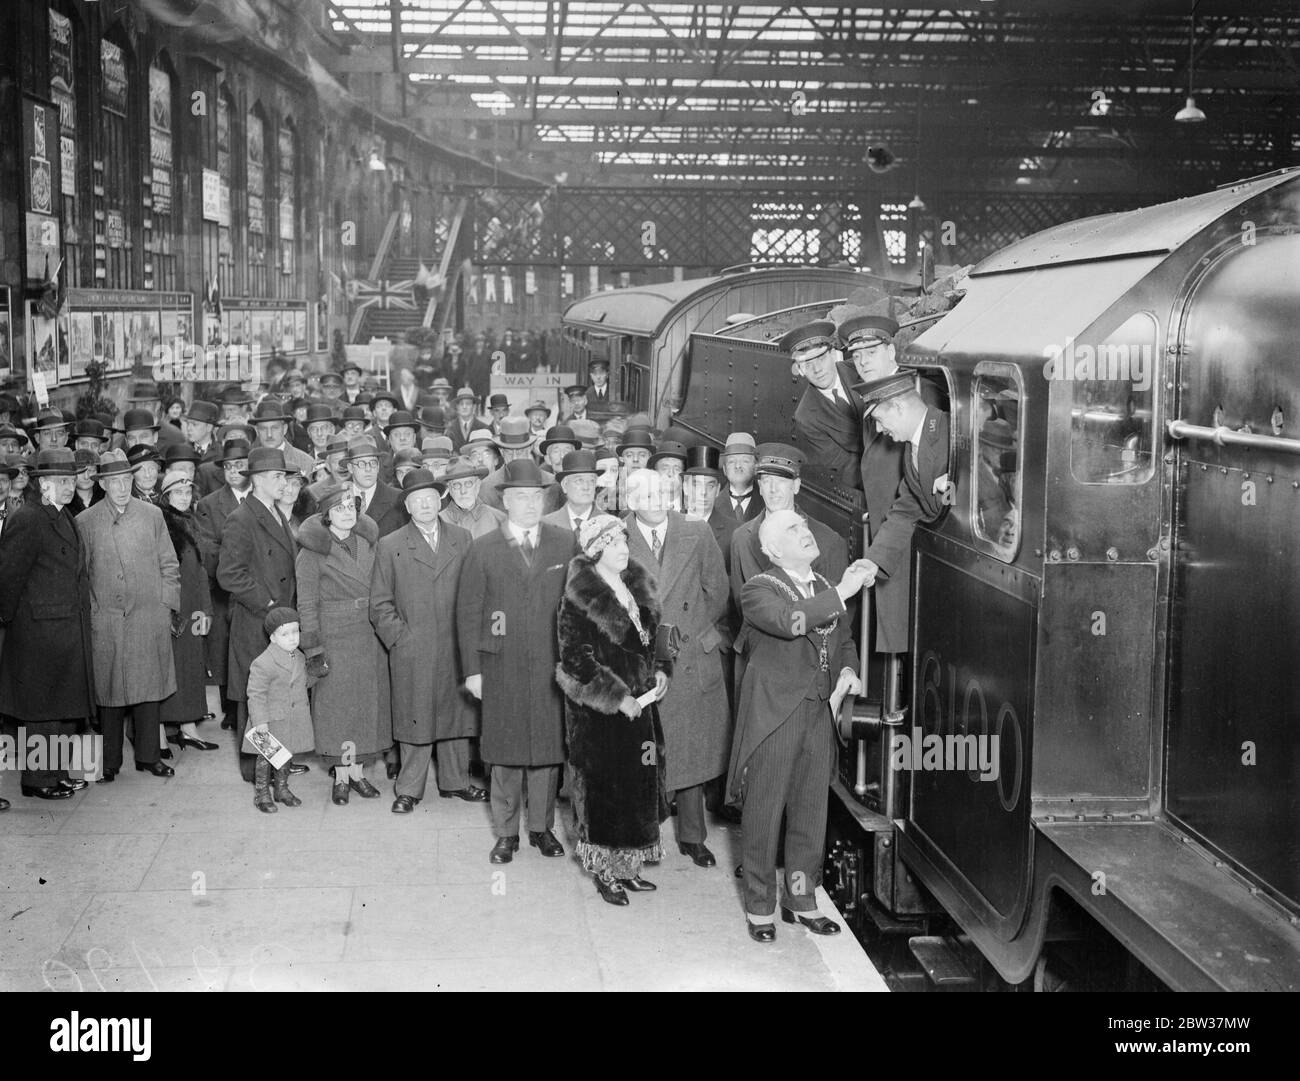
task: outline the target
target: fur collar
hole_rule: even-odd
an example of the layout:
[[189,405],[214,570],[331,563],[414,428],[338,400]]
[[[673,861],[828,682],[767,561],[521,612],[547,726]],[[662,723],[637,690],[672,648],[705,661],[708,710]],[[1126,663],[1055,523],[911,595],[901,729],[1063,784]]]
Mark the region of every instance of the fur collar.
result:
[[164,503],[161,508],[171,541],[177,558],[181,557],[185,546],[192,548],[196,554],[200,554],[193,511],[181,512]]
[[[299,546],[322,556],[328,556],[335,539],[323,521],[321,516],[318,512],[305,520],[299,528],[297,539]],[[378,542],[378,527],[376,522],[365,514],[359,516],[354,532],[369,543],[372,547]]]
[[[586,556],[580,555],[573,558],[565,590],[566,599],[585,614],[609,640],[620,644],[633,629],[630,617],[610,587],[596,570],[594,562]],[[645,568],[632,559],[621,576],[643,614],[642,619],[648,630],[653,630],[659,624],[661,611],[657,597],[655,580]]]

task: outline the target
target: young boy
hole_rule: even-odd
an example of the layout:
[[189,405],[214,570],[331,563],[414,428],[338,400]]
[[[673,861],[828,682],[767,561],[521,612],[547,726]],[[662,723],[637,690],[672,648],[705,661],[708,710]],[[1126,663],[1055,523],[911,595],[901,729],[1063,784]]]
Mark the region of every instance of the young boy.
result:
[[[314,679],[309,680],[304,656],[298,648],[300,633],[299,615],[294,608],[280,606],[272,609],[264,619],[264,628],[271,639],[267,649],[256,658],[250,667],[247,686],[249,725],[254,740],[259,732],[269,732],[293,754],[314,750],[314,735],[307,692]],[[290,762],[274,769],[265,757],[258,753],[255,764],[254,804],[263,813],[276,813],[278,802],[294,808],[302,803],[288,788]]]

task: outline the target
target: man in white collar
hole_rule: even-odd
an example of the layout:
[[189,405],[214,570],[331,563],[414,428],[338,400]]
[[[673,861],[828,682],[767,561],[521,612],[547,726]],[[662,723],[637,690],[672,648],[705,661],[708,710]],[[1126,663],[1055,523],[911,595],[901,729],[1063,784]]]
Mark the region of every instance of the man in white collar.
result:
[[836,345],[836,327],[830,320],[816,320],[790,330],[782,339],[781,348],[790,355],[794,367],[808,383],[795,410],[794,423],[801,445],[808,451],[811,462],[830,470],[840,484],[850,488],[861,487],[862,428],[859,411],[849,391],[857,379],[852,367],[843,363]]
[[830,703],[861,691],[848,604],[868,580],[869,571],[860,560],[849,566],[835,585],[811,569],[820,552],[816,538],[798,513],[789,509],[768,511],[759,530],[760,544],[772,567],[746,581],[743,591],[744,624],[738,644],[747,661],[740,689],[728,787],[730,799],[743,802],[742,833],[743,896],[748,933],[757,942],[775,941],[774,916],[778,898],[776,855],[783,816],[786,824],[783,919],[818,935],[838,934],[840,925],[819,913],[816,892],[821,876],[834,739]]
[[406,522],[399,492],[394,488],[378,480],[380,467],[378,451],[374,443],[365,437],[350,441],[346,459],[353,489],[359,512],[369,515],[377,524],[381,538],[402,527]]
[[751,520],[762,513],[763,505],[755,484],[757,452],[754,436],[744,432],[736,432],[729,436],[720,457],[720,465],[727,482],[719,501],[735,518],[738,523]]
[[595,499],[598,470],[594,453],[589,451],[571,451],[563,456],[561,468],[555,476],[565,497],[565,503],[558,509],[544,516],[542,520],[569,530],[576,537],[580,527],[591,515]]

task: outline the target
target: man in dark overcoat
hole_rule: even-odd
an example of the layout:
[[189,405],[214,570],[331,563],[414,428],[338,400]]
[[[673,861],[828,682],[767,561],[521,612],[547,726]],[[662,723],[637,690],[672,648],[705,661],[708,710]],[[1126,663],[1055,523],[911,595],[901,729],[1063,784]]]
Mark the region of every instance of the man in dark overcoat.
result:
[[627,518],[629,555],[650,572],[661,608],[661,624],[677,627],[680,650],[674,661],[672,683],[657,708],[664,732],[666,790],[674,794],[677,807],[677,838],[679,850],[700,867],[713,867],[717,861],[706,845],[705,785],[726,771],[730,745],[730,715],[719,654],[722,641],[717,625],[728,607],[729,585],[722,558],[708,526],[669,509],[675,492],[671,482],[658,473],[644,468],[628,476],[627,494],[632,513]]
[[[81,538],[67,507],[75,489],[77,466],[74,452],[64,447],[39,451],[28,473],[42,495],[39,505],[24,504],[10,514],[0,535],[0,622],[4,628],[0,660],[0,716],[10,725],[47,738],[83,732],[95,711],[89,580]],[[71,781],[63,769],[26,770],[21,774],[22,795],[47,799],[65,799],[87,785],[84,780]]]
[[252,784],[254,756],[243,753],[243,740],[247,722],[247,681],[250,664],[265,650],[269,641],[262,624],[271,608],[296,606],[296,543],[284,517],[275,505],[285,486],[286,465],[282,451],[259,447],[251,451],[243,474],[251,479],[251,494],[226,519],[218,561],[217,582],[229,593],[231,610],[226,693],[239,705],[235,740],[242,776]]
[[827,320],[816,320],[790,330],[781,340],[781,349],[790,356],[794,366],[807,383],[794,413],[794,425],[800,445],[808,452],[810,462],[830,470],[838,483],[847,488],[861,487],[862,424],[859,410],[849,390],[858,380],[853,368],[840,359],[835,324]]
[[436,744],[438,792],[444,798],[457,797],[473,803],[487,800],[487,793],[469,780],[470,740],[477,732],[477,713],[462,687],[460,659],[456,651],[456,596],[463,563],[473,542],[469,533],[438,518],[444,485],[425,469],[414,469],[403,480],[403,497],[411,522],[379,541],[371,581],[370,620],[388,652],[394,738],[401,744],[400,770],[395,783],[393,813],[409,814],[423,797]]
[[743,895],[748,931],[757,942],[772,942],[775,936],[774,916],[778,891],[776,862],[783,817],[785,821],[785,895],[782,901],[782,917],[817,934],[838,934],[838,924],[817,914],[816,889],[821,880],[829,786],[834,759],[834,738],[830,702],[835,695],[859,694],[858,663],[847,606],[870,575],[863,561],[854,562],[835,585],[812,569],[819,547],[807,523],[792,509],[766,514],[759,537],[772,567],[746,581],[742,603],[744,623],[737,646],[746,658],[728,782],[729,797],[742,804]]
[[500,528],[475,540],[463,566],[457,596],[458,643],[468,691],[482,701],[480,749],[483,760],[491,765],[491,796],[496,842],[489,857],[493,863],[508,863],[519,846],[518,830],[526,786],[529,842],[547,856],[563,856],[564,850],[552,833],[558,776],[563,759],[563,700],[554,676],[558,655],[556,619],[570,560],[579,549],[571,531],[541,521],[547,479],[533,460],[524,458],[506,464],[502,487],[506,518]]
[[227,695],[230,627],[230,611],[229,596],[217,579],[218,560],[226,521],[231,513],[246,499],[250,491],[249,481],[243,470],[247,468],[250,443],[237,439],[226,442],[215,463],[223,472],[224,484],[198,501],[195,508],[195,523],[205,570],[208,574],[213,613],[211,629],[204,643],[206,664],[211,680],[218,686],[223,710],[222,728],[232,730],[237,726],[238,704]]
[[376,445],[366,437],[351,440],[346,459],[358,510],[376,521],[381,538],[401,528],[406,521],[399,490],[379,480],[380,461]]

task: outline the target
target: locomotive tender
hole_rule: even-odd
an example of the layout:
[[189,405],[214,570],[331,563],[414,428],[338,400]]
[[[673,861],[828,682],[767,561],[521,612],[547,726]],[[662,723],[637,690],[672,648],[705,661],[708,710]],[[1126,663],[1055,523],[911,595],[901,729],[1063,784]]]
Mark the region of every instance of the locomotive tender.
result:
[[[1054,958],[1100,937],[1171,989],[1300,989],[1300,581],[1291,558],[1300,498],[1300,170],[1285,170],[1168,204],[1064,224],[1019,241],[975,266],[953,311],[906,327],[899,356],[948,388],[955,500],[941,519],[917,529],[913,548],[911,690],[898,702],[865,703],[847,723],[827,888],[866,939],[903,935],[937,982],[967,983],[972,957],[1010,986],[1050,986]],[[720,446],[731,429],[788,440],[801,385],[772,341],[793,322],[824,311],[845,294],[843,281],[826,281],[821,296],[786,296],[750,321],[696,320],[689,342],[666,347],[671,304],[624,354],[648,361],[630,400]],[[852,556],[862,551],[862,498],[811,467],[799,496],[806,510],[849,536]],[[996,746],[996,768],[920,768],[899,737],[936,735]],[[591,333],[580,317],[587,298],[565,313],[570,331]]]

